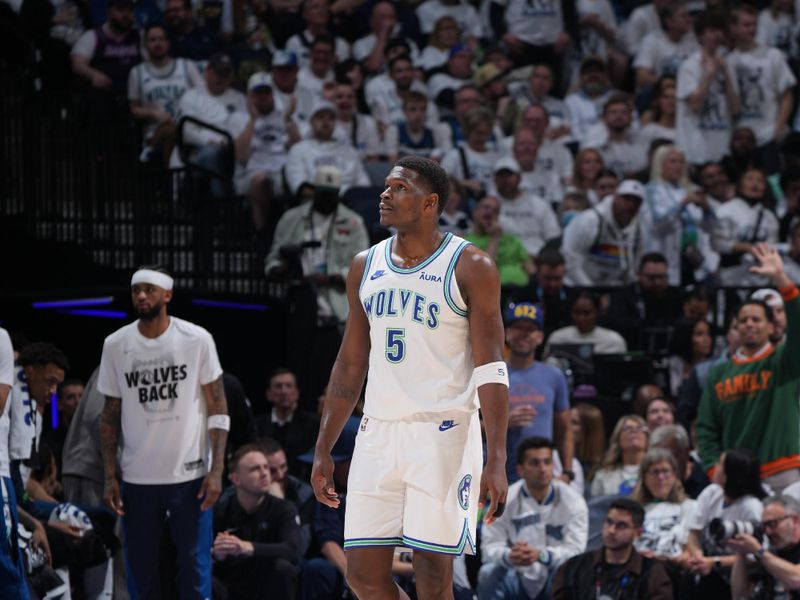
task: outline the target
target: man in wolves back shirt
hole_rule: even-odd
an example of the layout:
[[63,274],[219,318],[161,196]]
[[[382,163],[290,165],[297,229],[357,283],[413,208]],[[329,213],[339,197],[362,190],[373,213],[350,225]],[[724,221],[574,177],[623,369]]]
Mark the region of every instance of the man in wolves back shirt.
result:
[[785,274],[781,257],[768,244],[760,244],[752,250],[760,265],[751,268],[751,272],[769,277],[784,299],[788,325],[786,342],[775,348],[768,339],[773,330],[771,309],[762,301],[748,300],[739,307],[737,314],[741,345],[731,360],[714,367],[709,374],[699,408],[697,431],[701,460],[704,468],[709,469],[718,461],[721,452],[730,448],[751,448],[761,460],[761,477],[778,494],[791,483],[800,480],[800,407],[797,402],[800,391],[800,361],[796,360],[800,345],[800,302],[797,288]]

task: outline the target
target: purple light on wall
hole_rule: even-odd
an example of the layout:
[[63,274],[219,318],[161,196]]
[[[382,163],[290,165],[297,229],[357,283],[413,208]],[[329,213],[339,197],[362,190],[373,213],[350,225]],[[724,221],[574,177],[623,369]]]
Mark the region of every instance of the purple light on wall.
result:
[[33,302],[31,306],[35,309],[49,309],[64,308],[86,306],[97,306],[108,305],[113,302],[113,296],[107,296],[105,297],[83,298],[48,301]]
[[101,318],[122,319],[128,318],[128,314],[123,311],[117,311],[97,309],[64,309],[57,311],[59,314],[63,314]]
[[51,411],[51,421],[52,429],[55,430],[57,429],[59,421],[58,409],[57,404],[57,394],[53,394],[51,397],[50,407]]

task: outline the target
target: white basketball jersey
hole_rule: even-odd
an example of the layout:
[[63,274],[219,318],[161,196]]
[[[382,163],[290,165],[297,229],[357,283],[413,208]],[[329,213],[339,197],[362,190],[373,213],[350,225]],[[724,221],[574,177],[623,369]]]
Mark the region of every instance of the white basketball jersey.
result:
[[478,409],[477,392],[472,379],[474,364],[471,350],[466,306],[460,294],[454,275],[457,260],[470,243],[447,232],[438,249],[419,265],[407,269],[396,266],[391,260],[391,250],[395,237],[383,241],[369,249],[359,292],[362,305],[370,324],[371,347],[364,414],[382,420],[401,420],[419,414],[462,410],[469,414]]
[[177,113],[180,98],[191,86],[185,59],[175,58],[172,63],[172,67],[167,73],[159,74],[152,70],[146,62],[142,63],[136,67],[139,85],[139,98],[144,105],[155,105],[174,117]]

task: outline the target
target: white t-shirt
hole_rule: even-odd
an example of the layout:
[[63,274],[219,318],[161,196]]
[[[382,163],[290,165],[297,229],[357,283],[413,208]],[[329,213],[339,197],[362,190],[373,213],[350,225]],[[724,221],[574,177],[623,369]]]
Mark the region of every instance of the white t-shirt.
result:
[[285,164],[287,155],[286,150],[288,142],[288,134],[284,117],[280,111],[274,109],[270,114],[259,116],[254,123],[251,145],[251,152],[246,167],[249,172],[254,169],[265,171],[271,175],[278,174]]
[[598,326],[589,333],[582,333],[574,326],[567,326],[556,330],[548,338],[544,353],[548,354],[550,346],[556,344],[592,344],[594,353],[597,354],[614,354],[627,352],[627,345],[624,339],[620,334],[613,330]]
[[[365,87],[365,96],[371,114],[376,120],[385,124],[400,124],[406,119],[403,110],[402,100],[398,94],[395,82],[388,75],[384,74],[375,77],[368,82]],[[439,121],[438,111],[434,102],[429,98],[426,110],[426,126],[433,128]],[[410,90],[417,91],[428,96],[428,90],[425,84],[415,79],[410,86]]]
[[437,21],[444,16],[452,17],[456,22],[461,30],[464,37],[472,37],[479,38],[483,37],[483,28],[478,13],[475,8],[467,2],[460,0],[452,5],[445,4],[439,0],[428,0],[419,4],[416,9],[416,13],[422,33],[429,34],[433,31]]
[[732,120],[725,91],[724,75],[718,74],[710,86],[700,112],[695,112],[688,106],[687,99],[696,91],[704,77],[704,71],[701,65],[702,57],[701,51],[696,51],[684,61],[678,72],[676,93],[677,97],[676,142],[685,155],[689,163],[697,165],[712,161],[717,162],[727,153],[732,129]]
[[105,339],[97,385],[99,392],[107,396],[121,398],[122,449],[121,466],[123,481],[136,484],[170,484],[186,482],[205,476],[211,464],[211,449],[208,442],[207,423],[207,406],[201,386],[217,380],[223,374],[214,341],[209,332],[199,326],[172,316],[166,331],[155,339],[146,338],[138,330],[138,321],[125,326]]
[[761,521],[763,506],[761,500],[749,495],[740,498],[728,505],[724,502],[724,489],[720,485],[712,483],[703,490],[698,497],[694,508],[687,522],[687,526],[690,531],[697,530],[703,532],[703,539],[704,551],[707,556],[724,555],[732,553],[724,546],[720,547],[706,536],[706,528],[715,517],[730,520]]
[[773,140],[780,98],[785,91],[793,87],[796,81],[783,54],[778,49],[759,47],[745,53],[735,49],[726,57],[740,100],[740,112],[736,127],[748,127],[754,131],[759,147]]
[[501,200],[499,221],[504,232],[518,237],[530,255],[536,256],[546,241],[558,237],[561,231],[557,218],[551,207],[541,198],[524,190],[517,199],[508,199],[498,196]]
[[8,332],[0,326],[0,384],[12,386],[14,382],[14,360],[13,347]]
[[369,155],[380,155],[384,153],[383,145],[381,143],[375,119],[371,116],[358,113],[355,113],[350,121],[342,121],[337,119],[333,137],[338,140],[348,145],[354,146],[359,155],[362,160]]
[[[579,59],[591,56],[599,57],[604,60],[608,57],[609,41],[595,29],[587,26],[582,26],[580,30]],[[617,25],[613,9],[609,0],[577,0],[577,10],[579,18],[591,15],[595,15],[607,27],[616,33]]]
[[794,26],[794,22],[791,15],[783,12],[779,12],[777,18],[772,13],[771,8],[765,8],[759,14],[757,24],[757,31],[756,40],[759,45],[766,47],[774,47],[788,55],[791,49],[792,30]]
[[688,56],[698,48],[697,41],[692,33],[685,34],[677,43],[670,40],[664,32],[659,29],[648,34],[644,39],[634,62],[634,67],[647,69],[652,72],[658,77],[665,75],[673,75],[677,72],[680,65]]
[[591,497],[615,495],[630,495],[635,487],[640,470],[639,465],[622,465],[622,466],[610,469],[601,469],[597,471],[591,485]]
[[[489,189],[492,183],[494,165],[500,156],[498,152],[488,149],[483,152],[478,152],[472,149],[466,144],[461,144],[444,154],[441,165],[443,169],[450,175],[459,180],[479,180],[485,189]],[[462,149],[469,173],[464,172],[462,157]]]
[[679,555],[687,541],[689,532],[687,528],[688,520],[691,516],[696,502],[688,498],[681,503],[665,502],[651,502],[645,505],[645,518],[643,526],[643,534],[635,541],[635,547],[639,552],[650,551],[660,557],[673,557]]
[[638,52],[641,46],[643,39],[650,33],[654,31],[661,30],[660,20],[655,6],[651,3],[648,3],[635,9],[631,14],[627,22],[624,33],[626,50],[630,56],[635,56]]
[[569,111],[571,122],[571,130],[573,138],[581,145],[585,142],[587,133],[590,129],[601,122],[603,107],[614,91],[609,90],[595,98],[588,97],[581,89],[566,96],[565,100],[565,104]]
[[[299,68],[307,67],[310,62],[310,58],[311,46],[315,38],[307,29],[302,32],[294,35],[289,38],[285,45],[286,52],[293,52],[297,58]],[[350,57],[350,45],[342,38],[338,36],[334,38],[335,44],[335,52],[337,62],[342,62]]]
[[505,16],[507,31],[526,43],[534,45],[552,45],[564,30],[561,0],[504,0],[496,3],[506,5]]
[[580,148],[595,148],[601,153],[605,167],[614,171],[622,176],[636,173],[646,168],[648,164],[648,149],[645,141],[640,132],[629,128],[623,138],[619,140],[611,140],[608,130],[604,122],[600,122],[586,133],[586,137]]
[[296,193],[301,184],[311,182],[318,168],[327,165],[333,165],[340,169],[343,175],[342,184],[342,191],[355,186],[367,186],[371,184],[362,162],[354,148],[349,144],[337,140],[321,141],[314,139],[304,139],[292,146],[289,152],[285,171],[286,181],[292,194]]

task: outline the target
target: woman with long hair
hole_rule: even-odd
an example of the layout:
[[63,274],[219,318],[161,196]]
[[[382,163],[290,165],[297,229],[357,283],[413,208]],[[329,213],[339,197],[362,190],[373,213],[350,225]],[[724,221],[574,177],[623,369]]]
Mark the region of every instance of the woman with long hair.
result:
[[605,437],[605,429],[603,415],[599,408],[591,404],[582,402],[575,405],[571,410],[571,422],[573,430],[574,450],[574,455],[581,464],[586,480],[592,480],[596,468],[600,465],[606,450]]
[[659,147],[652,156],[650,176],[645,201],[640,212],[641,225],[644,232],[644,252],[658,252],[666,257],[668,265],[668,285],[679,286],[684,280],[693,281],[696,270],[702,269],[710,273],[717,268],[710,247],[710,235],[714,221],[713,208],[706,196],[700,189],[689,183],[688,168],[683,152],[671,143]]
[[574,160],[573,173],[570,182],[570,187],[585,194],[592,204],[596,204],[598,200],[596,197],[592,199],[593,187],[596,177],[604,169],[604,162],[601,154],[597,149],[591,148],[586,148],[579,151],[576,155]]
[[644,531],[635,544],[638,551],[648,556],[673,557],[680,555],[687,540],[688,534],[687,524],[695,502],[687,497],[678,474],[678,463],[673,453],[664,448],[652,448],[645,455],[640,467],[639,479],[631,497],[642,504],[645,509]]
[[599,468],[592,482],[591,491],[591,496],[620,495],[629,495],[633,490],[638,479],[641,462],[647,450],[649,442],[649,430],[644,419],[637,415],[627,415],[620,418],[615,427],[610,438],[609,447]]
[[667,140],[674,143],[676,133],[675,129],[677,105],[676,98],[676,84],[673,76],[664,76],[658,81],[656,95],[651,103],[650,120],[641,126],[640,135],[645,141],[648,147],[655,140]]
[[668,362],[670,381],[670,389],[673,397],[677,398],[681,386],[684,380],[688,378],[694,366],[710,358],[713,350],[713,338],[711,334],[711,325],[706,319],[690,319],[682,318],[677,320],[673,329],[668,346],[669,357]]

